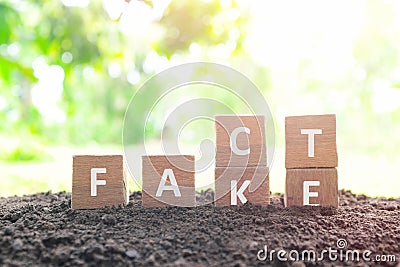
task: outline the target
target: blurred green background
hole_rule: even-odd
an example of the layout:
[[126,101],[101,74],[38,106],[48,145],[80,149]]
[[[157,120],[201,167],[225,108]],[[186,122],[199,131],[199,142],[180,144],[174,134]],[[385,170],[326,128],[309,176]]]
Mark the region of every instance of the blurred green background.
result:
[[[131,97],[145,80],[160,71],[178,64],[196,61],[209,61],[228,65],[247,75],[262,90],[274,116],[277,142],[276,153],[271,175],[271,191],[283,193],[285,176],[284,159],[284,117],[290,115],[336,113],[338,123],[339,187],[374,196],[400,196],[400,56],[400,1],[277,1],[217,0],[175,1],[69,0],[33,1],[7,0],[0,3],[0,196],[25,194],[50,190],[71,190],[71,155],[76,154],[122,153],[122,127],[125,110]],[[187,142],[196,146],[204,128],[201,124]],[[153,120],[150,126],[156,137],[157,121]],[[226,96],[223,100],[235,104],[235,96]],[[131,189],[138,188],[131,181]]]

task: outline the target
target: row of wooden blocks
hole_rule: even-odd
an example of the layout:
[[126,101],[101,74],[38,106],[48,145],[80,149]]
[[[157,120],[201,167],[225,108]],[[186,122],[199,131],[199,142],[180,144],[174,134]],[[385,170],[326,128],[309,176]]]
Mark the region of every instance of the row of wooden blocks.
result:
[[[265,118],[261,116],[216,115],[215,119],[216,141],[215,172],[215,206],[243,205],[247,202],[264,206],[269,204],[269,171],[267,165],[267,160],[265,126]],[[319,116],[307,116],[287,117],[285,122],[286,126],[286,166],[287,170],[285,202],[287,206],[300,205],[314,205],[337,206],[337,183],[336,120],[335,115],[321,115]],[[106,206],[125,205],[128,201],[127,184],[125,179],[123,159],[122,155],[100,156],[82,156],[73,156],[72,209],[100,208]],[[142,156],[142,206],[147,207],[178,206],[195,206],[195,157],[187,155]]]

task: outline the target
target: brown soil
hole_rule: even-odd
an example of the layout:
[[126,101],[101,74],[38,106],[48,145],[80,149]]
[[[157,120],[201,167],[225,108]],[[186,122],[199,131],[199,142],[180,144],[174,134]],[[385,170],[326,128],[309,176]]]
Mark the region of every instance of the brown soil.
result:
[[[239,208],[235,207],[217,208],[210,204],[193,208],[181,208],[177,207],[146,209],[141,207],[140,193],[133,193],[129,205],[124,208],[109,208],[93,210],[70,210],[70,193],[47,193],[21,197],[0,198],[0,266],[49,265],[77,266],[81,265],[100,266],[262,266],[270,265],[277,266],[336,266],[341,265],[400,266],[400,199],[369,198],[363,195],[355,195],[347,191],[340,191],[340,208],[303,207],[283,208],[282,195],[272,195],[272,204],[267,207],[260,207],[249,204]],[[372,250],[371,259],[378,255],[396,255],[396,262],[335,261],[331,261],[327,256],[322,262],[307,261],[303,262],[282,262],[277,259],[261,261],[257,259],[257,253],[267,245],[269,251],[282,249],[301,251],[307,249],[319,252],[327,248],[337,249],[337,240],[343,238],[347,240],[347,246],[343,250]],[[207,191],[197,194],[197,203],[207,203],[213,200],[213,191]]]

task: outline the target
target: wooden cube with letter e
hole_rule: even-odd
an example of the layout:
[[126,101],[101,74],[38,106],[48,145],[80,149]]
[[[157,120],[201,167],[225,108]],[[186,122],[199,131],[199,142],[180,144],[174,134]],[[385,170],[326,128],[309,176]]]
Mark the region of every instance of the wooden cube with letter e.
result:
[[305,205],[318,206],[329,206],[338,207],[339,202],[338,199],[338,183],[337,168],[306,168],[304,169],[287,169],[286,174],[286,187],[285,202],[286,206],[301,206]]
[[317,205],[338,207],[338,180],[337,171],[338,161],[336,141],[336,116],[332,114],[320,115],[296,116],[286,117],[285,122],[285,133],[286,151],[285,155],[286,177],[285,202],[287,206]]
[[123,159],[122,155],[109,155],[105,156],[83,155],[78,155],[73,157],[73,175],[72,190],[71,205],[72,209],[88,209],[101,208],[107,206],[115,206],[127,204],[128,200],[127,184],[125,179],[123,165]]
[[145,207],[183,206],[192,207],[196,205],[195,198],[195,157],[187,155],[162,155],[158,156],[142,156],[142,205]]

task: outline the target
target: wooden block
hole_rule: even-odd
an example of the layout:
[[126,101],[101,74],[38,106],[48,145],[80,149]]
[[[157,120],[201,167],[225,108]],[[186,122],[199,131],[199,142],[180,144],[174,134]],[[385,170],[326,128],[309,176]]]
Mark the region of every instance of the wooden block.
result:
[[308,169],[286,169],[286,191],[285,200],[286,206],[292,206],[315,205],[338,207],[338,177],[336,168],[312,168]]
[[142,206],[147,207],[181,206],[191,207],[195,206],[195,157],[186,155],[169,155],[165,156],[142,156]]
[[286,168],[328,167],[338,167],[338,161],[336,143],[336,115],[311,115],[309,116],[302,116],[286,117],[285,122],[286,150],[286,159],[285,164]]
[[[257,167],[215,167],[215,192],[214,197],[216,206],[221,206],[242,205],[248,201],[250,203],[264,206],[269,205],[270,201],[269,180],[269,172],[268,167],[262,166]],[[239,199],[242,194],[243,200]]]
[[127,184],[125,178],[123,168],[123,159],[122,155],[93,156],[91,155],[80,155],[78,156],[73,156],[73,175],[72,190],[71,205],[72,209],[88,209],[101,208],[107,206],[115,206],[127,204],[128,200]]
[[242,116],[234,115],[215,115],[216,141],[216,166],[219,167],[227,166],[234,167],[257,166],[266,166],[267,159],[266,152],[265,127],[265,118],[261,115],[246,115]]

